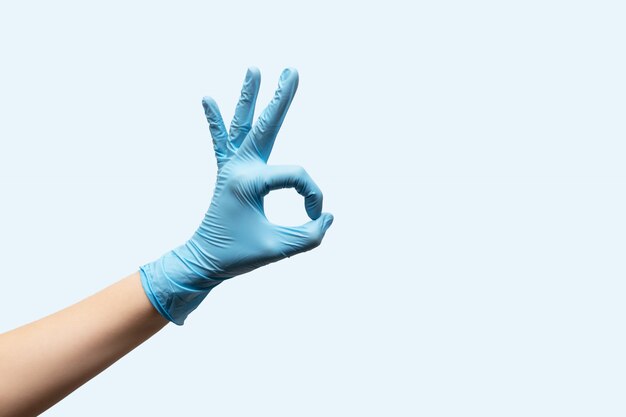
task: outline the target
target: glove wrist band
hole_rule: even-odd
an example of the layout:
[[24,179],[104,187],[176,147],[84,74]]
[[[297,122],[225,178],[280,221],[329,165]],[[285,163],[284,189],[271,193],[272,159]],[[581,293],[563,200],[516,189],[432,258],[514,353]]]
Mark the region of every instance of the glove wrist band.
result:
[[140,273],[142,285],[147,296],[155,308],[162,316],[178,325],[182,325],[187,316],[197,307],[210,291],[223,281],[209,278],[209,271],[190,261],[197,258],[195,252],[187,243],[165,254],[158,259],[140,267]]

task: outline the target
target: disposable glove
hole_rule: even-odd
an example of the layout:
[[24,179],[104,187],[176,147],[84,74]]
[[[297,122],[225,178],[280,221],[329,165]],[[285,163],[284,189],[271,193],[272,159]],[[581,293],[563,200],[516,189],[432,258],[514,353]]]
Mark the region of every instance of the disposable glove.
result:
[[[294,69],[286,69],[282,72],[275,95],[256,123],[252,126],[253,115],[260,84],[260,72],[255,68],[249,67],[230,128],[227,133],[217,103],[210,96],[203,99],[205,113],[208,120],[218,167],[217,180],[211,204],[198,229],[186,243],[167,253],[155,261],[142,266],[140,270],[142,285],[152,304],[164,317],[181,326],[189,313],[194,310],[212,289],[225,280],[265,265],[317,247],[334,219],[330,213],[322,213],[322,193],[303,168],[296,166],[272,166],[267,164],[274,142],[298,86],[298,72]],[[298,227],[287,227],[273,224],[265,217],[263,199],[272,189],[295,188],[304,198],[305,209],[312,221]]]

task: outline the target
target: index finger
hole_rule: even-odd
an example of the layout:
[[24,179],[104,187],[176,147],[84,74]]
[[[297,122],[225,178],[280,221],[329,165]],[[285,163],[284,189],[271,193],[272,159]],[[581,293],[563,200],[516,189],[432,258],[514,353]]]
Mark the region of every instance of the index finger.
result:
[[265,197],[270,191],[285,188],[295,188],[296,191],[305,198],[305,209],[310,218],[314,220],[320,217],[322,211],[323,199],[323,195],[321,190],[309,175],[302,167],[296,166],[268,166],[264,176],[263,187],[261,194]]

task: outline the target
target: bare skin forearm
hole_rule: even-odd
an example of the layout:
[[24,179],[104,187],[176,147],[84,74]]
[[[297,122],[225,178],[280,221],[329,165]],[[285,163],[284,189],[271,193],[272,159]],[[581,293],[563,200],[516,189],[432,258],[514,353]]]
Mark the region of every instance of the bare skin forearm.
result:
[[156,333],[168,323],[153,307],[143,291],[138,271],[92,296],[63,310],[37,321],[0,335],[0,417],[36,415],[44,411],[105,369]]

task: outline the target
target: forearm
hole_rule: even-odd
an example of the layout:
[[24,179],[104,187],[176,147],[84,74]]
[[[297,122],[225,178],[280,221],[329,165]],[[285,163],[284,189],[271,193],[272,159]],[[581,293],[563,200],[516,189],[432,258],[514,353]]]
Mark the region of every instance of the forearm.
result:
[[[313,249],[320,244],[333,219],[331,213],[322,213],[323,193],[303,168],[296,166],[267,166],[275,140],[297,88],[299,74],[293,69],[285,69],[281,74],[275,95],[253,127],[252,122],[260,81],[260,72],[252,67],[247,73],[231,127],[227,132],[216,102],[207,96],[202,102],[210,128],[218,166],[217,180],[211,204],[199,227],[188,241],[153,261],[142,266],[139,271],[89,298],[50,316],[7,333],[0,335],[0,417],[37,415],[69,394],[164,327],[170,320],[180,326],[214,287],[223,281],[285,258]],[[304,206],[311,221],[299,226],[284,226],[271,223],[266,217],[263,207],[264,198],[271,190],[293,188],[304,197]]]
[[0,416],[37,415],[63,398],[90,379],[95,376],[160,330],[168,323],[154,308],[146,296],[140,282],[140,276],[137,272],[94,295],[78,303],[45,318],[0,335]]

